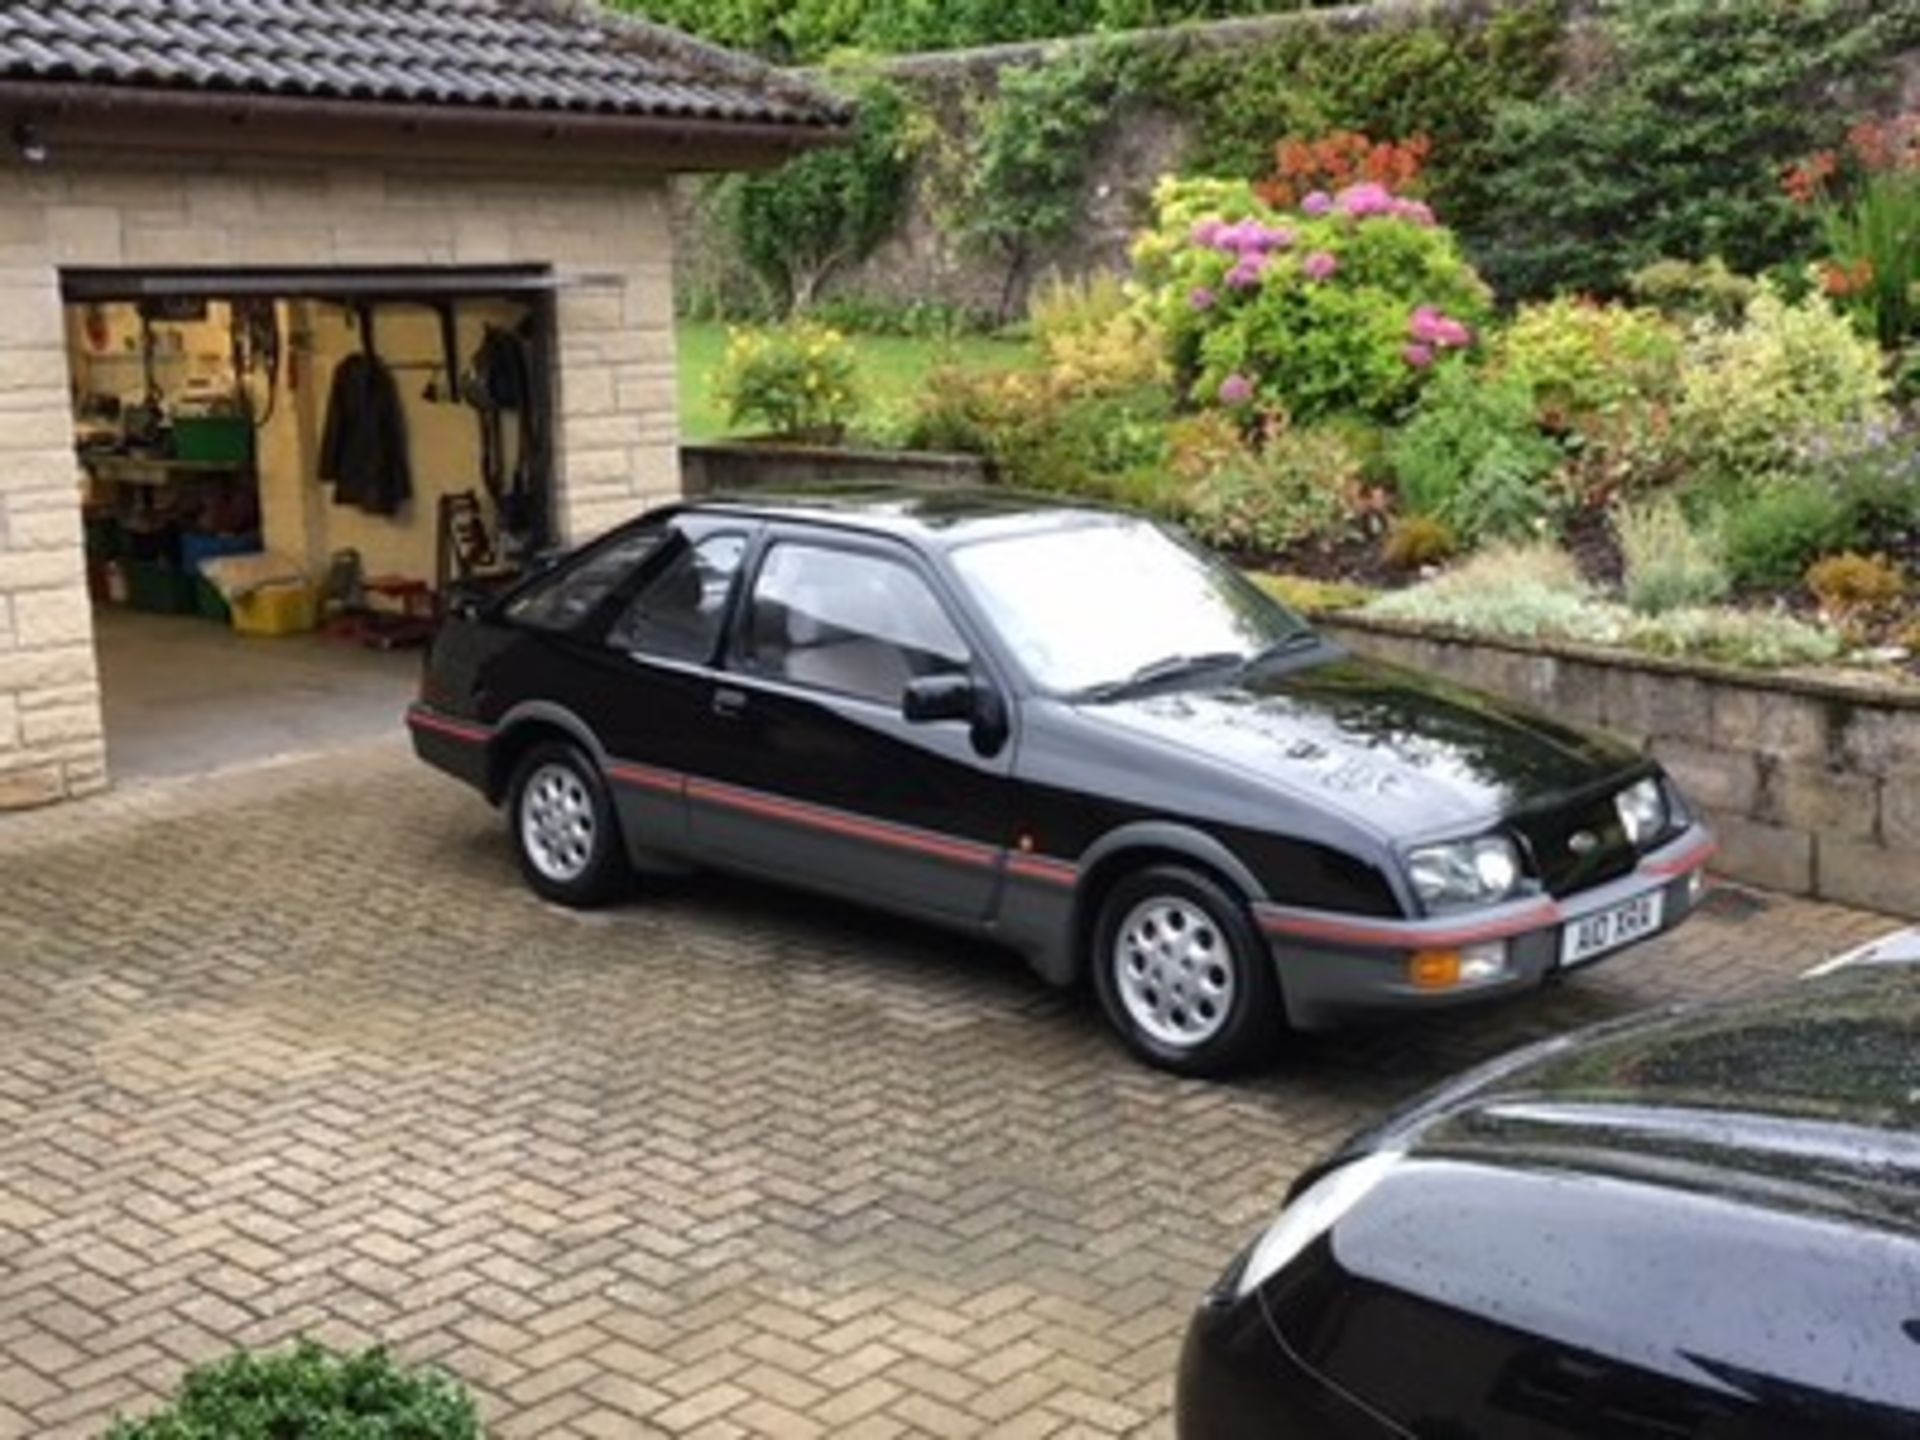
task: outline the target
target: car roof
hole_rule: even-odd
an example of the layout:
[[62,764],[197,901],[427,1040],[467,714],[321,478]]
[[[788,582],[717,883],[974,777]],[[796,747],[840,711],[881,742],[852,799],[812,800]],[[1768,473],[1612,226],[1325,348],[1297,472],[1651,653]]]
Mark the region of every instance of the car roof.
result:
[[1885,965],[1854,969],[1744,1002],[1667,1009],[1547,1042],[1472,1072],[1411,1106],[1355,1145],[1500,1167],[1609,1175],[1773,1205],[1789,1194],[1795,1207],[1860,1218],[1883,1217],[1900,1230],[1920,1230],[1920,1011],[1920,965]]
[[745,515],[768,521],[785,520],[890,536],[942,549],[983,540],[1108,524],[1138,523],[1137,517],[1103,506],[1007,489],[979,486],[904,486],[897,483],[855,481],[793,490],[696,499],[679,507],[679,513]]

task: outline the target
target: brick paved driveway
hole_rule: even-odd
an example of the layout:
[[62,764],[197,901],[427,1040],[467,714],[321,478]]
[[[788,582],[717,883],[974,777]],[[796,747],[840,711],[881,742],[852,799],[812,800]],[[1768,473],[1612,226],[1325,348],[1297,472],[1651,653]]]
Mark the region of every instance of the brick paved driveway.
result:
[[1185,1309],[1309,1157],[1396,1098],[1511,1042],[1681,994],[1734,993],[1883,927],[1872,916],[1729,894],[1683,935],[1501,1012],[1306,1043],[1267,1076],[1229,1087],[1175,1081],[1129,1063],[1080,1001],[1050,995],[1013,960],[972,945],[738,885],[704,882],[590,919],[545,909],[520,888],[491,812],[387,747],[0,823],[0,1436],[96,1435],[116,1407],[139,1407],[195,1360],[305,1332],[441,1361],[478,1387],[499,1436],[1162,1434]]

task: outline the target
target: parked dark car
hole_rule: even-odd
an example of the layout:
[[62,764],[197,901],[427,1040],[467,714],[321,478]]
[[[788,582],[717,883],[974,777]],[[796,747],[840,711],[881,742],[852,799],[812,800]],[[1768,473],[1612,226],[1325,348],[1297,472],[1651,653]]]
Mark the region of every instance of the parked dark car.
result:
[[1229,1269],[1190,1328],[1179,1386],[1179,1440],[1523,1440],[1669,1437],[1673,1440],[1891,1440],[1920,1434],[1920,964],[1859,964],[1784,994],[1744,1004],[1662,1013],[1547,1042],[1487,1066],[1415,1104],[1301,1179],[1279,1221]]
[[994,493],[848,492],[786,500],[681,505],[642,518],[442,629],[410,724],[419,754],[506,805],[525,877],[540,894],[569,905],[606,900],[630,874],[702,865],[770,877],[976,933],[1014,947],[1059,985],[1090,973],[1107,1014],[1140,1055],[1173,1069],[1210,1073],[1250,1058],[1284,1022],[1317,1028],[1356,1012],[1422,1008],[1513,994],[1673,926],[1690,912],[1713,843],[1658,768],[1633,750],[1484,697],[1347,655],[1224,563],[1153,523],[1118,513]]

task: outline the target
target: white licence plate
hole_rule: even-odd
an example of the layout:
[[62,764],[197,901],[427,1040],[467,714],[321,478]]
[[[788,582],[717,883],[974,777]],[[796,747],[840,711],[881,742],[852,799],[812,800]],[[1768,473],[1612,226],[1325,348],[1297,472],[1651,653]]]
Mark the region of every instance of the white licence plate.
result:
[[1563,932],[1561,962],[1563,968],[1582,964],[1657,932],[1662,924],[1665,893],[1655,890],[1625,902],[1581,917],[1569,923]]

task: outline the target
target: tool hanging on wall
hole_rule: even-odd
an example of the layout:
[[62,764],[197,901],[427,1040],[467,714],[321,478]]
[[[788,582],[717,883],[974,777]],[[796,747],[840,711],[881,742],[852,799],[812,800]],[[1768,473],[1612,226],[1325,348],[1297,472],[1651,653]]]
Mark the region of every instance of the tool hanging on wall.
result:
[[[277,307],[273,300],[264,298],[243,298],[232,301],[231,335],[234,372],[242,402],[256,429],[264,429],[276,411],[279,380],[283,350]],[[248,381],[257,374],[264,380],[265,402],[257,405]]]
[[[539,547],[543,488],[535,471],[544,452],[540,402],[534,379],[535,369],[527,340],[514,331],[489,325],[461,383],[464,397],[477,413],[482,449],[482,478],[499,518],[502,545],[511,555],[524,557]],[[518,441],[511,473],[507,469],[507,415],[517,416]]]

